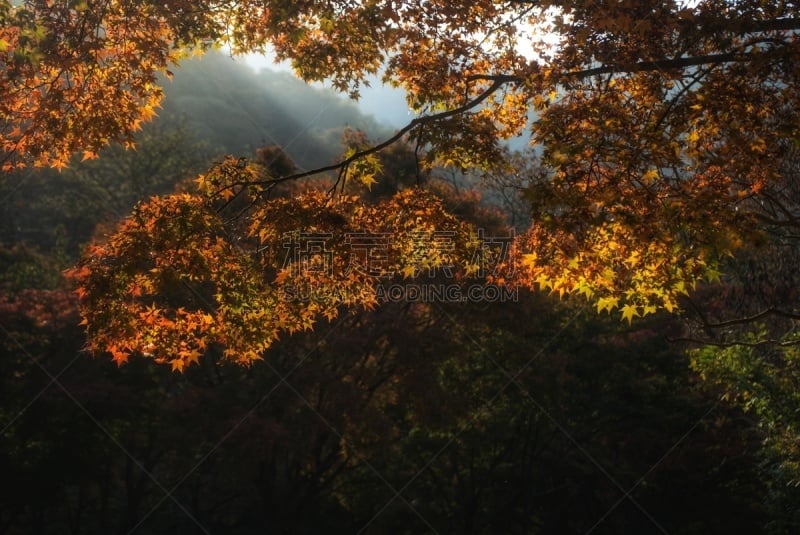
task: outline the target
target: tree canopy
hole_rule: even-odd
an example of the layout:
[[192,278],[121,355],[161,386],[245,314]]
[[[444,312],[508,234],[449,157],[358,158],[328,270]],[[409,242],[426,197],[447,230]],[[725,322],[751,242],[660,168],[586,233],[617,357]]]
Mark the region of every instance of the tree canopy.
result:
[[17,6],[2,0],[0,107],[3,169],[34,165],[63,166],[75,151],[90,159],[109,140],[132,142],[133,133],[152,116],[162,94],[156,79],[189,52],[226,44],[236,54],[270,48],[305,80],[329,80],[333,86],[356,97],[367,75],[381,71],[385,82],[403,88],[417,117],[390,139],[377,144],[356,146],[334,165],[284,176],[255,175],[250,170],[206,195],[223,195],[257,186],[268,189],[277,183],[331,169],[371,184],[377,168],[374,152],[404,138],[417,148],[421,165],[453,165],[465,169],[503,168],[514,174],[500,142],[524,134],[541,149],[541,172],[528,178],[526,196],[533,217],[531,227],[514,241],[515,284],[586,295],[600,311],[618,309],[625,320],[662,309],[673,311],[700,280],[717,280],[720,260],[769,230],[799,224],[783,188],[786,156],[798,140],[798,5],[781,1],[625,1],[321,2],[235,2],[29,1]]
[[[526,0],[451,2],[440,0],[0,0],[0,204],[4,204],[0,256],[0,369],[0,468],[11,476],[0,487],[0,531],[13,533],[138,531],[235,530],[408,530],[476,533],[594,531],[798,531],[800,336],[798,98],[800,5],[779,0]],[[249,160],[238,153],[206,166],[205,149],[179,128],[144,128],[167,93],[160,85],[187,56],[228,47],[235,54],[271,49],[306,81],[325,80],[354,98],[374,73],[405,91],[415,118],[393,134],[346,130],[340,158],[312,169],[286,146],[260,146]],[[231,93],[240,77],[231,71],[222,90],[248,103],[214,126],[232,147],[259,146],[236,120],[283,122],[297,103],[261,115],[248,110],[278,105],[247,91]],[[502,204],[493,210],[455,178],[460,171],[483,183]],[[281,132],[275,139],[331,141],[331,129]],[[96,237],[64,279],[61,271],[93,232]],[[431,301],[408,294],[431,287],[453,291]],[[713,342],[688,354],[671,340]],[[522,138],[533,146],[526,152],[511,152],[505,142]],[[79,359],[85,349],[112,359]],[[668,316],[678,311],[691,327]],[[203,86],[202,72],[187,83]]]

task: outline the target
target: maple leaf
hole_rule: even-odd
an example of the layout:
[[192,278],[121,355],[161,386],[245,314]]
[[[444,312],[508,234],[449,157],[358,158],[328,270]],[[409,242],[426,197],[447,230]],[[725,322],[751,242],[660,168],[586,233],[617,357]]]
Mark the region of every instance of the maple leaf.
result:
[[115,345],[111,344],[107,349],[112,356],[112,361],[116,363],[119,366],[127,362],[129,357],[129,353],[120,349]]
[[630,324],[633,317],[640,315],[638,311],[638,306],[630,304],[625,304],[621,309],[622,320],[627,320]]
[[403,277],[407,279],[407,278],[411,278],[415,277],[418,271],[417,267],[413,265],[406,265],[400,271]]
[[[270,46],[306,80],[328,80],[332,86],[356,96],[367,75],[383,68],[386,82],[407,91],[409,105],[421,113],[388,139],[375,143],[356,131],[346,133],[344,157],[334,164],[310,171],[290,170],[283,181],[329,171],[341,172],[334,191],[345,189],[348,173],[372,191],[385,166],[378,152],[406,139],[413,143],[414,171],[447,163],[458,169],[481,172],[519,168],[501,142],[524,134],[542,148],[536,170],[518,187],[535,222],[513,245],[521,268],[512,281],[563,296],[575,292],[597,299],[598,313],[622,307],[623,320],[675,307],[677,297],[694,289],[700,280],[720,282],[719,258],[736,253],[756,226],[766,231],[772,213],[793,214],[759,203],[777,190],[785,170],[784,153],[798,138],[800,86],[786,59],[800,55],[800,13],[795,3],[745,0],[720,6],[710,1],[666,3],[654,12],[645,2],[624,13],[608,2],[543,3],[480,1],[443,3],[433,11],[415,2],[355,2],[335,18],[325,2],[301,2],[287,10],[253,0],[231,3],[224,18],[211,0],[198,0],[188,20],[180,2],[134,4],[111,0],[100,10],[63,8],[64,2],[35,2],[9,8],[0,35],[6,56],[25,59],[0,78],[0,108],[7,123],[0,135],[4,171],[32,165],[63,168],[72,156],[117,141],[133,145],[133,132],[155,116],[163,92],[154,81],[207,35],[225,36],[236,53]],[[368,302],[367,298],[328,297],[321,309],[290,302],[275,306],[273,273],[292,267],[279,281],[341,291],[356,286],[321,275],[321,255],[281,262],[270,247],[282,251],[274,237],[297,227],[323,233],[358,224],[407,242],[387,249],[388,265],[408,279],[421,267],[442,266],[447,255],[410,253],[410,229],[461,228],[438,204],[415,187],[357,215],[353,200],[321,193],[266,203],[259,194],[278,184],[264,169],[231,159],[223,162],[199,182],[201,194],[191,199],[174,196],[152,202],[101,257],[121,269],[114,273],[98,264],[82,280],[81,302],[92,329],[118,344],[140,348],[141,306],[116,290],[129,287],[124,270],[142,275],[141,290],[174,300],[163,305],[162,334],[180,335],[174,311],[202,300],[215,309],[215,329],[192,324],[193,335],[205,343],[231,344],[232,331],[252,337],[237,359],[267,347],[271,338],[252,327],[254,309],[269,310],[276,329],[307,328],[326,306]],[[234,206],[240,192],[254,203],[240,214],[240,229],[214,211]],[[545,36],[509,20],[547,23],[560,45],[549,48]],[[206,292],[188,297],[168,285],[170,262],[187,293]],[[139,250],[156,251],[155,260],[137,255]],[[523,41],[536,51],[535,57],[520,48]],[[552,7],[565,11],[550,21]],[[776,223],[795,225],[792,217]],[[531,105],[539,111],[529,120]]]

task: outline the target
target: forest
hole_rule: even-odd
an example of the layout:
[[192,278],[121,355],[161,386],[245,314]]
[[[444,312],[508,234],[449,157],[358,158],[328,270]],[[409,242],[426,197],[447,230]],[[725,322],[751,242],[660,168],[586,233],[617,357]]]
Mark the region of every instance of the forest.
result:
[[[470,2],[391,0],[0,0],[0,534],[341,534],[798,533],[800,527],[800,4],[779,0],[474,0]],[[357,98],[375,80],[406,94],[410,122],[397,130],[360,110]],[[294,71],[247,68],[240,57],[265,51]]]

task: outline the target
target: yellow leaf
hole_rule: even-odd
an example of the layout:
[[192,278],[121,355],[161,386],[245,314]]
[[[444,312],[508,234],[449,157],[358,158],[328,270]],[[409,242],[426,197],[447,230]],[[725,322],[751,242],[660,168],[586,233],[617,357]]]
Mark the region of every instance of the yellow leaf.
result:
[[52,166],[60,172],[65,168],[68,166],[68,162],[66,160],[59,158],[55,158],[52,163]]
[[537,261],[537,255],[534,253],[529,253],[531,254],[527,254],[523,255],[522,260],[523,265],[530,266],[532,267],[536,265]]
[[598,299],[596,306],[598,313],[604,310],[610,312],[618,306],[619,299],[616,297],[606,297]]
[[572,290],[579,293],[584,295],[587,299],[591,299],[594,293],[590,285],[584,277],[580,277],[579,281],[574,284]]
[[650,168],[642,177],[642,182],[645,184],[651,184],[659,179],[659,175],[658,170],[654,168]]
[[549,289],[553,287],[553,283],[551,279],[545,274],[541,274],[536,278],[536,282],[537,282],[541,290]]
[[359,181],[364,185],[371,191],[371,186],[377,183],[374,174],[363,174],[358,177]]
[[187,352],[185,356],[187,362],[190,363],[199,363],[199,358],[201,357],[201,353],[197,350],[192,350]]
[[640,259],[640,255],[638,251],[634,250],[630,254],[628,258],[622,263],[627,266],[631,268],[638,264]]
[[415,266],[409,265],[404,267],[401,271],[402,274],[404,278],[412,278],[415,276],[416,272],[417,271]]
[[623,305],[622,309],[622,320],[626,320],[630,323],[633,317],[640,315],[638,309],[636,305],[628,304],[624,306]]

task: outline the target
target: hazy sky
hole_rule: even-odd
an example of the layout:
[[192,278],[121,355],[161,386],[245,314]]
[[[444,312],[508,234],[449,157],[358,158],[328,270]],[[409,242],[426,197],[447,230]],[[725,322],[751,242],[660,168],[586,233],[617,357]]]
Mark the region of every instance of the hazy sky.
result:
[[[400,128],[406,125],[414,116],[406,104],[403,92],[383,85],[378,77],[371,77],[370,82],[372,87],[362,88],[360,98],[357,103],[363,112],[375,116],[378,121],[394,128]],[[275,63],[271,57],[257,54],[250,54],[242,57],[244,62],[256,71],[266,68],[274,70],[292,71],[288,63]],[[344,94],[342,98],[347,98]]]
[[[406,126],[414,117],[406,103],[403,91],[383,85],[378,77],[370,77],[371,87],[362,89],[361,97],[357,103],[364,114],[372,114],[379,122],[396,129]],[[250,54],[241,57],[243,61],[257,72],[264,68],[283,71],[292,72],[291,66],[287,62],[275,63],[272,57],[258,54]],[[523,150],[528,146],[530,138],[526,135],[505,142],[509,147],[515,150]],[[324,84],[314,84],[322,87]],[[341,98],[347,98],[345,94]]]

